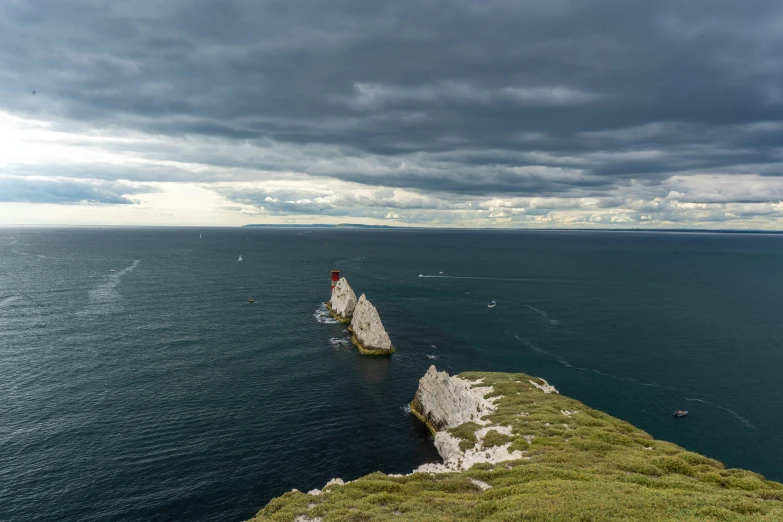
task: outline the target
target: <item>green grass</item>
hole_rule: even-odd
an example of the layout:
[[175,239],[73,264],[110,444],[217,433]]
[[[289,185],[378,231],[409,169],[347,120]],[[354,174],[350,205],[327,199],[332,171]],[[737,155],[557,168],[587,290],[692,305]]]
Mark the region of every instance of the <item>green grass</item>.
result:
[[[485,419],[493,424],[512,427],[512,437],[490,431],[484,440],[484,446],[512,443],[512,449],[524,450],[530,459],[477,465],[465,472],[431,475],[418,473],[403,477],[390,477],[377,472],[343,486],[332,486],[320,497],[291,492],[272,500],[253,520],[262,521],[292,521],[298,516],[320,517],[324,521],[439,521],[462,520],[515,521],[699,520],[783,521],[783,485],[746,470],[727,469],[719,462],[689,451],[671,443],[657,440],[631,425],[564,396],[542,393],[531,386],[525,374],[467,372],[459,376],[471,380],[483,378],[482,386],[493,385],[497,410]],[[474,446],[477,424],[465,425],[449,430],[465,448]],[[469,479],[475,478],[493,486],[484,492]],[[522,435],[534,435],[531,445]],[[564,415],[563,410],[578,412]]]

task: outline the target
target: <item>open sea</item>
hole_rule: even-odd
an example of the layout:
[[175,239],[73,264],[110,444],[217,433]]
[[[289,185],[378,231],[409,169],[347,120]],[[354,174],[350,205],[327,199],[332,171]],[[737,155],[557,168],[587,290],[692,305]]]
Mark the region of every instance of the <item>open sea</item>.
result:
[[[453,373],[470,370],[521,372],[543,377],[565,394],[630,422],[656,437],[783,482],[783,236],[738,234],[311,229],[0,228],[0,521],[243,521],[285,490],[321,488],[333,476],[350,480],[371,472],[407,473],[420,464],[439,460],[428,432],[405,409],[430,364]],[[330,297],[329,270],[340,269],[358,293],[365,293],[376,307],[398,351],[390,359],[359,356],[342,326],[327,318],[321,304]],[[674,409],[690,410],[688,418],[673,419]]]

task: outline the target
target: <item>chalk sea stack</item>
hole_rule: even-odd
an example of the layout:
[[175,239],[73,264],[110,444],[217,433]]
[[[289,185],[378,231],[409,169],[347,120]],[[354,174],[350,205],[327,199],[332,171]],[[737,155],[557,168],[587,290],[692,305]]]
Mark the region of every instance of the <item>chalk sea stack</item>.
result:
[[357,303],[356,295],[345,277],[339,279],[332,292],[332,299],[327,303],[327,307],[334,318],[342,322],[347,323],[351,322]]
[[384,328],[376,308],[369,302],[363,293],[355,307],[349,330],[351,331],[353,344],[357,347],[360,353],[370,355],[388,355],[395,351],[390,339]]

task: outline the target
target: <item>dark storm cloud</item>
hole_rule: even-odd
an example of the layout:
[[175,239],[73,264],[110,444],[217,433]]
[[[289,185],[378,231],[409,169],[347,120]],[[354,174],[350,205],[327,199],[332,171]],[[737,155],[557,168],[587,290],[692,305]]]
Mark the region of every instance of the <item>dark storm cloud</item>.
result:
[[0,202],[18,202],[68,204],[85,203],[116,204],[133,204],[132,200],[127,197],[134,194],[156,192],[156,188],[148,187],[139,187],[119,182],[91,182],[63,179],[36,179],[9,177],[0,177]]
[[[0,108],[11,113],[57,122],[60,128],[128,129],[167,138],[198,137],[233,146],[240,143],[264,153],[234,156],[185,147],[151,152],[155,157],[224,167],[301,172],[366,184],[463,195],[600,196],[634,181],[648,187],[679,173],[783,174],[783,5],[774,0],[738,2],[732,0],[652,1],[404,0],[264,1],[42,0],[4,2],[0,7]],[[227,175],[171,169],[169,180],[218,180]],[[126,178],[166,180],[166,172],[149,170]],[[270,142],[292,153],[270,158],[266,152]]]

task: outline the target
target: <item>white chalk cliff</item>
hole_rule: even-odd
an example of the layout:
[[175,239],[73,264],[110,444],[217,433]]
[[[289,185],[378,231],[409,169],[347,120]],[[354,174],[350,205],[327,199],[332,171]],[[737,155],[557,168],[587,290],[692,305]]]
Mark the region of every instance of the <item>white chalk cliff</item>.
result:
[[[424,421],[434,434],[434,445],[445,462],[441,464],[423,464],[415,472],[437,473],[461,471],[468,469],[477,463],[486,462],[494,463],[525,458],[525,454],[518,450],[510,450],[511,443],[498,446],[484,447],[484,439],[489,432],[494,431],[506,435],[512,435],[511,427],[491,425],[484,417],[496,411],[494,403],[499,397],[485,398],[494,389],[490,386],[486,387],[478,386],[482,381],[473,382],[454,376],[450,376],[445,372],[440,372],[432,365],[420,380],[418,389],[411,405],[411,411]],[[460,449],[460,440],[446,431],[468,422],[472,422],[482,426],[474,432],[476,441],[473,447],[466,450]]]
[[336,319],[347,322],[352,318],[357,304],[357,299],[353,290],[344,277],[338,281],[333,290],[329,307]]
[[367,299],[363,293],[358,301],[353,312],[350,328],[353,335],[353,340],[361,353],[370,354],[379,354],[392,353],[394,350],[389,337],[384,328],[378,313],[374,306]]
[[476,383],[456,377],[450,377],[446,371],[438,372],[433,364],[420,380],[418,388],[411,407],[424,418],[428,426],[435,432],[456,427],[467,422],[484,423],[480,418],[495,411],[494,399],[485,399],[484,395],[491,391],[493,387],[473,387]]

